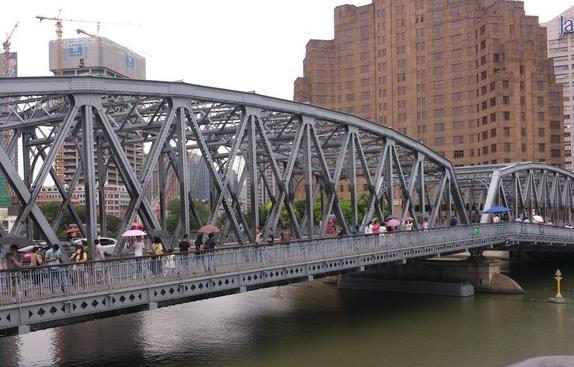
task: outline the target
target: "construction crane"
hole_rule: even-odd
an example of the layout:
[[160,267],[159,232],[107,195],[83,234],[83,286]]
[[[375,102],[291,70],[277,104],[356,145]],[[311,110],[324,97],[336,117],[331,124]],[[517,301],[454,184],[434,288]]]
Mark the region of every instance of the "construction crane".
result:
[[78,29],[80,28],[76,29],[76,33],[79,34],[83,34],[93,38],[97,37],[97,36],[86,31],[82,29]]
[[9,34],[7,32],[6,38],[2,45],[3,45],[4,55],[3,76],[5,77],[9,77],[11,73],[10,72],[11,67],[10,66],[10,49],[11,43],[10,41],[15,31],[19,24],[19,20],[13,27]]
[[90,20],[78,19],[65,19],[61,18],[61,14],[62,10],[60,8],[56,17],[35,16],[40,22],[46,20],[54,21],[56,29],[56,75],[61,75],[62,71],[62,41],[61,43],[63,32],[63,22],[93,23],[97,25],[97,31],[95,36],[84,31],[80,29],[75,30],[79,33],[83,33],[91,37],[95,37],[99,36],[100,28],[102,24],[115,25],[141,26],[138,24],[128,23],[124,23],[106,22]]

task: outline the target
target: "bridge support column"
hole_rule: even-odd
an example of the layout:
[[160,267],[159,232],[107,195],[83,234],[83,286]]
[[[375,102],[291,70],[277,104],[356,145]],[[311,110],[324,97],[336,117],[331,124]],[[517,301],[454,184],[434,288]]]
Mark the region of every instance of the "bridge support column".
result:
[[148,310],[156,310],[158,307],[158,303],[156,302],[149,302],[148,306]]
[[30,326],[28,325],[22,325],[18,326],[18,335],[21,335],[26,334],[30,332]]

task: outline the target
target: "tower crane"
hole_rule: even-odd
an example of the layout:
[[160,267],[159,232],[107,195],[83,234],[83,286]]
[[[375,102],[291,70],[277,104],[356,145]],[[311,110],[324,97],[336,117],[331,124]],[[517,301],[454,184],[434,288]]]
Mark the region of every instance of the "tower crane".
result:
[[80,19],[65,19],[61,18],[61,14],[62,10],[60,8],[56,17],[35,16],[41,22],[45,20],[48,21],[54,21],[56,29],[56,75],[61,75],[62,69],[62,48],[63,22],[67,22],[90,23],[97,25],[97,31],[95,36],[84,31],[80,29],[75,30],[79,33],[83,33],[91,37],[95,37],[99,36],[99,32],[102,24],[115,25],[141,26],[139,24],[127,23],[104,22],[100,21]]
[[82,29],[78,29],[80,28],[76,29],[76,33],[79,34],[83,34],[93,38],[97,37],[97,36],[86,31]]
[[11,43],[10,41],[15,31],[19,24],[19,20],[13,27],[9,34],[7,33],[5,41],[2,43],[4,52],[4,62],[2,74],[3,76],[8,77],[10,76],[10,49]]

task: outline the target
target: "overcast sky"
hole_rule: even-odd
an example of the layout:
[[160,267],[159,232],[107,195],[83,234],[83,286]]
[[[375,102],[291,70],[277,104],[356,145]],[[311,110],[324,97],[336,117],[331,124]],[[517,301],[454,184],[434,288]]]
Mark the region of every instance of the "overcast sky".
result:
[[[13,37],[11,48],[19,54],[19,76],[50,75],[48,68],[48,41],[55,38],[53,22],[39,22],[34,16],[55,16],[60,8],[64,19],[84,19],[112,22],[140,23],[141,27],[131,26],[102,25],[100,34],[128,47],[147,57],[147,79],[173,81],[182,79],[186,82],[247,91],[254,90],[258,93],[288,99],[292,98],[294,79],[302,74],[302,62],[305,51],[305,45],[310,38],[329,39],[333,38],[333,10],[335,6],[347,3],[362,5],[372,2],[368,0],[345,1],[341,0],[167,0],[152,2],[107,0],[89,1],[67,0],[34,1],[24,0],[3,0],[0,15],[0,35],[7,33],[18,19],[20,24]],[[574,0],[526,0],[526,14],[539,16],[541,22],[547,21],[574,4]],[[96,33],[96,24],[64,22],[64,38],[76,37],[75,28],[82,28],[89,32]]]

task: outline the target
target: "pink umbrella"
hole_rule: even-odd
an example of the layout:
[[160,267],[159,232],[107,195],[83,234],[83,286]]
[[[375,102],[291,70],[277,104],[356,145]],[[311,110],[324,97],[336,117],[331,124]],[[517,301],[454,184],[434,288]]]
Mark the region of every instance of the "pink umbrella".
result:
[[400,225],[400,221],[396,219],[391,219],[386,222],[386,224],[387,226],[392,227],[396,227]]
[[132,229],[134,230],[129,230],[123,233],[122,236],[123,237],[131,237],[146,236],[146,233],[138,229]]

